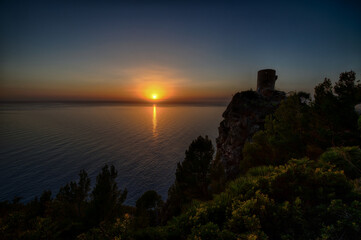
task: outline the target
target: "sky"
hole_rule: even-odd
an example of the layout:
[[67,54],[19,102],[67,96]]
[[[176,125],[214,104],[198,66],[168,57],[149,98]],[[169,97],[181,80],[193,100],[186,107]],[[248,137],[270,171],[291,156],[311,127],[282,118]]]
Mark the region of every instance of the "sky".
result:
[[0,6],[0,101],[45,101],[49,100],[144,101],[156,93],[159,100],[170,101],[223,101],[229,99],[238,91],[256,89],[257,70],[271,68],[277,71],[276,89],[287,91],[305,91],[313,94],[313,87],[327,77],[336,82],[341,72],[354,70],[360,80],[361,68],[361,4],[356,1],[251,1],[247,2],[241,1],[143,1],[139,0],[113,1],[30,1],[2,0]]

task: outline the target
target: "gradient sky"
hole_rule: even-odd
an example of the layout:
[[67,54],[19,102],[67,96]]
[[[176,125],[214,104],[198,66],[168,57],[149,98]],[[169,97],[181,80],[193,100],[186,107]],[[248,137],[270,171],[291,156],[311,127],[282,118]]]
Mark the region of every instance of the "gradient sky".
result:
[[312,93],[314,86],[326,77],[335,82],[341,72],[354,70],[360,80],[361,68],[361,4],[356,1],[251,1],[247,3],[236,1],[203,2],[199,1],[121,1],[45,1],[28,1],[2,0],[0,6],[0,100],[142,100],[155,90],[164,99],[176,101],[191,100],[216,100],[229,99],[235,92],[256,87],[257,70],[265,68],[275,68],[279,77],[275,88],[286,91],[300,90]]

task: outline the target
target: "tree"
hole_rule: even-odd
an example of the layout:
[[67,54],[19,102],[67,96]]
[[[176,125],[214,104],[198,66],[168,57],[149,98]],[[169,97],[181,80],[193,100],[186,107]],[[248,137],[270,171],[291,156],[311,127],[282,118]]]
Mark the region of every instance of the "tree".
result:
[[146,192],[136,201],[136,207],[140,209],[152,210],[156,209],[161,206],[162,206],[163,202],[160,195],[158,195],[156,191],[152,190],[150,190]]
[[358,128],[360,132],[361,130],[361,116],[359,116],[358,123]]
[[81,170],[79,174],[79,179],[78,183],[74,182],[73,181],[60,188],[59,192],[57,195],[57,200],[63,204],[62,208],[70,211],[70,217],[83,217],[83,206],[88,196],[90,188],[90,179],[87,174],[85,170]]
[[46,210],[47,210],[49,204],[51,203],[52,199],[51,197],[52,193],[50,190],[44,190],[41,196],[40,195],[39,204],[39,214],[40,216],[44,216],[46,214]]
[[221,192],[224,191],[225,184],[226,180],[225,174],[224,167],[221,161],[218,152],[217,155],[213,161],[211,162],[209,170],[210,184],[209,183],[210,193],[212,194],[216,194]]
[[339,122],[339,116],[334,112],[338,107],[338,102],[337,98],[333,93],[333,89],[332,85],[331,80],[326,78],[323,83],[321,83],[315,87],[315,93],[314,95],[315,99],[313,105],[313,118],[312,127],[316,130],[312,132],[313,138],[318,140],[317,144],[324,149],[335,143],[336,135],[337,122]]
[[357,145],[360,143],[357,132],[357,115],[355,111],[355,105],[361,101],[361,84],[357,81],[355,72],[351,71],[341,73],[338,81],[336,82],[333,88],[330,79],[325,79],[324,82],[315,87],[315,100],[312,106],[312,139],[314,139],[316,144],[320,146],[324,150],[332,146],[346,146]]
[[326,78],[325,78],[323,82],[317,85],[314,90],[315,94],[314,92],[315,104],[318,106],[326,106],[331,105],[327,103],[333,103],[335,99],[335,97],[333,94],[333,89],[332,84],[330,79]]
[[277,165],[286,163],[290,158],[297,158],[305,156],[310,143],[309,139],[310,113],[310,107],[308,103],[311,100],[308,94],[301,92],[289,96],[287,99],[283,101],[273,115],[267,116],[265,121],[264,130],[256,133],[253,137],[252,141],[245,144],[243,151],[243,159],[240,164],[241,172],[245,172],[251,167],[263,165]]
[[168,198],[162,211],[162,221],[165,222],[173,216],[179,215],[182,211],[184,207],[194,199],[204,200],[209,199],[208,187],[210,182],[209,174],[210,166],[214,153],[214,149],[211,140],[208,139],[208,135],[204,137],[200,136],[195,140],[193,140],[185,154],[185,158],[183,162],[177,164],[175,183],[168,189]]
[[204,137],[200,136],[191,143],[188,149],[185,153],[185,160],[181,163],[177,163],[176,178],[176,182],[182,193],[190,199],[204,199],[208,198],[208,189],[209,179],[208,175],[209,167],[213,157],[214,149],[211,140],[208,139],[208,136]]
[[156,191],[150,190],[146,192],[136,201],[137,212],[136,210],[137,220],[136,220],[138,228],[140,226],[141,226],[145,227],[158,225],[160,222],[160,215],[161,207],[162,209],[164,203],[163,202],[160,195],[158,195]]
[[127,189],[124,189],[124,191],[119,190],[117,184],[115,180],[117,176],[117,172],[113,165],[109,168],[107,164],[103,168],[101,173],[97,176],[96,180],[96,184],[93,190],[91,195],[92,201],[91,200],[92,210],[92,216],[93,220],[97,223],[104,220],[111,220],[116,214],[120,209],[121,204],[125,201],[127,194]]
[[[349,105],[355,105],[361,100],[358,97],[360,88],[360,84],[355,84],[356,80],[356,76],[355,72],[351,71],[347,72],[344,72],[340,74],[339,80],[335,85],[334,90],[337,95],[337,96],[340,101],[345,103]],[[358,80],[357,83],[359,82]]]

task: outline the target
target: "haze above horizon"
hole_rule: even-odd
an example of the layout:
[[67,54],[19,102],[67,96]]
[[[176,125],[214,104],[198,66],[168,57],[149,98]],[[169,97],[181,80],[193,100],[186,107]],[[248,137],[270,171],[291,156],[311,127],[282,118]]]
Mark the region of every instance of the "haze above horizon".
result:
[[312,93],[314,86],[326,77],[336,82],[341,72],[352,70],[359,76],[361,72],[361,26],[360,3],[356,1],[303,1],[298,3],[287,1],[244,3],[237,1],[215,2],[189,1],[123,1],[107,1],[56,2],[38,1],[0,1],[0,53],[0,101],[102,101],[155,102],[222,102],[228,100],[235,92],[256,87],[257,70],[268,68],[276,69],[278,77],[276,88],[285,91],[306,91]]

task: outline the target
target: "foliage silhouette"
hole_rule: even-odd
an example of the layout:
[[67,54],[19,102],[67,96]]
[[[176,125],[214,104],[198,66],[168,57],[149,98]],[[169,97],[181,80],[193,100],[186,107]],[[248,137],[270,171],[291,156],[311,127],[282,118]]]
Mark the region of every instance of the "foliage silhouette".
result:
[[361,178],[361,152],[360,148],[354,146],[352,147],[337,147],[331,148],[327,151],[321,155],[320,160],[333,165],[338,169],[344,171],[346,176],[351,179]]
[[265,123],[265,129],[256,133],[253,137],[252,142],[246,143],[243,150],[243,159],[240,165],[241,171],[245,172],[251,167],[263,165],[277,165],[286,163],[290,158],[300,158],[306,156],[313,159],[317,159],[320,155],[330,147],[341,146],[360,146],[361,142],[358,130],[357,121],[358,117],[355,111],[355,106],[360,100],[358,96],[361,94],[361,84],[355,84],[355,72],[343,72],[333,88],[330,79],[325,79],[324,82],[315,87],[315,98],[312,102],[309,95],[301,92],[293,94],[283,101],[273,115],[267,117]]
[[79,174],[79,179],[78,183],[74,182],[71,182],[60,188],[59,192],[56,197],[59,202],[63,204],[63,208],[71,210],[70,217],[84,217],[85,212],[84,209],[84,204],[87,199],[90,188],[90,179],[87,174],[83,169]]
[[106,164],[102,169],[101,173],[97,176],[96,180],[96,184],[91,194],[91,219],[95,220],[95,224],[105,220],[111,220],[118,212],[119,214],[121,204],[125,201],[127,194],[127,188],[122,191],[118,189],[117,184],[115,180],[118,174],[113,165],[109,168]]
[[202,200],[209,199],[208,185],[210,181],[209,174],[210,164],[213,158],[214,150],[211,140],[208,139],[208,135],[204,137],[200,136],[197,139],[193,140],[185,154],[185,158],[183,162],[177,164],[175,183],[170,188],[168,192],[168,199],[163,210],[163,218],[166,222],[170,217],[180,214],[183,208],[193,200],[191,199],[198,199]]
[[157,194],[158,193],[152,190],[150,190],[146,192],[136,201],[136,217],[135,221],[137,226],[144,226],[142,227],[153,226],[158,225],[160,222],[160,218],[161,210],[163,206],[164,202],[162,201],[161,196]]

